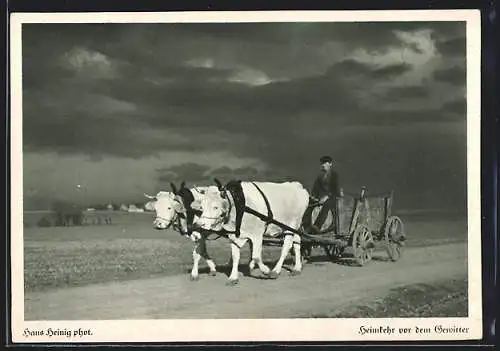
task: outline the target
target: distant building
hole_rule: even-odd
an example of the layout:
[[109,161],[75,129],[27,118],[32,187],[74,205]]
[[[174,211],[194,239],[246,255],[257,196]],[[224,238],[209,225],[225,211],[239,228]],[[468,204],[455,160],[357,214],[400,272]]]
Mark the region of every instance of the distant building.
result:
[[94,212],[95,210],[95,208],[87,208],[86,211],[89,212]]
[[131,212],[144,212],[144,209],[138,207],[134,204],[130,204],[128,208],[128,211]]
[[129,209],[127,205],[123,204],[120,206],[120,210],[123,211],[128,211]]
[[114,208],[112,204],[108,204],[107,206],[107,210],[112,211],[114,210]]

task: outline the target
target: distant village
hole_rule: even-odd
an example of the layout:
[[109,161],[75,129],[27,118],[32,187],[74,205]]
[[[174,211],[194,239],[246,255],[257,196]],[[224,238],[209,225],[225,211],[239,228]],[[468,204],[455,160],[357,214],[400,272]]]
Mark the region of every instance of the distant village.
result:
[[113,211],[134,212],[145,212],[144,205],[142,204],[123,204],[119,205],[115,204],[109,204],[105,205],[94,205],[85,209],[86,212],[102,211],[104,210]]
[[[35,225],[41,227],[66,226],[72,226],[112,224],[117,217],[113,216],[111,212],[120,213],[139,213],[150,212],[144,209],[144,204],[135,203],[129,204],[95,204],[88,206],[79,206],[75,204],[62,201],[56,201],[53,205],[50,211],[39,211],[25,212],[24,221],[24,225]],[[37,212],[43,216],[37,215]]]

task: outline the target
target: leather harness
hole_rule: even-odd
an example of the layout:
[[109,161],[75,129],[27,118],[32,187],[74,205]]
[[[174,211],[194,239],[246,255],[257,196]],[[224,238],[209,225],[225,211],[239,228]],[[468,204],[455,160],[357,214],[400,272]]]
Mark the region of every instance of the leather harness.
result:
[[[210,233],[218,235],[217,239],[222,236],[227,237],[228,234],[234,234],[240,238],[240,231],[242,220],[244,213],[248,213],[254,215],[266,223],[266,231],[270,224],[274,224],[295,234],[301,235],[303,233],[275,220],[269,201],[267,197],[257,184],[251,182],[262,196],[266,205],[268,215],[267,216],[251,208],[246,205],[245,198],[241,184],[241,180],[232,180],[225,185],[221,191],[229,202],[229,208],[224,223],[228,223],[232,206],[231,202],[224,193],[228,191],[233,199],[236,212],[236,217],[235,230],[231,231],[224,229],[217,231],[209,230],[201,230],[206,235]],[[187,214],[177,212],[176,224],[181,235],[190,235],[193,230],[194,214],[201,216],[202,211],[192,209],[191,205],[194,201],[194,197],[190,188],[181,188],[177,194],[180,197]],[[186,219],[187,232],[183,231],[180,221],[181,217]],[[318,206],[316,204],[312,206]]]
[[[302,234],[301,232],[286,225],[274,219],[274,216],[269,201],[267,197],[257,184],[251,182],[259,192],[263,198],[267,208],[267,216],[247,206],[245,200],[240,180],[235,180],[228,182],[223,191],[228,191],[231,195],[233,199],[236,212],[236,227],[234,231],[229,231],[224,229],[218,232],[226,234],[235,234],[238,238],[240,235],[240,231],[243,214],[248,213],[257,217],[266,223],[266,231],[269,224],[274,224],[295,234]],[[230,208],[227,213],[225,224],[229,220]],[[231,203],[228,198],[229,205],[231,206]]]

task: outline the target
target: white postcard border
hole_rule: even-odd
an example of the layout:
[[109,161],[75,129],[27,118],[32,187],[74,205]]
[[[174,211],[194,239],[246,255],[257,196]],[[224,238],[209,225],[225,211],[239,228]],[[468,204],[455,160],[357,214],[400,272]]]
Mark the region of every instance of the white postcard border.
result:
[[[12,341],[17,342],[39,343],[44,342],[157,342],[264,341],[366,341],[457,340],[478,339],[482,337],[481,231],[480,124],[480,71],[481,33],[480,12],[476,10],[404,10],[398,11],[278,11],[145,13],[11,13],[10,59],[11,68],[11,201]],[[314,22],[329,21],[342,22],[367,21],[467,21],[467,122],[468,194],[468,254],[469,318],[461,318],[307,319],[208,319],[186,320],[70,321],[24,321],[23,247],[22,162],[22,50],[21,27],[23,23],[128,23],[207,22]],[[440,325],[447,328],[453,327],[468,328],[466,333],[461,332],[421,334],[399,332],[400,328],[426,327],[433,330]],[[26,337],[24,333],[28,330],[45,329],[59,329],[63,335],[55,336]],[[360,326],[395,328],[395,333],[360,334]],[[93,335],[79,335],[90,329]],[[67,338],[65,330],[73,336]]]

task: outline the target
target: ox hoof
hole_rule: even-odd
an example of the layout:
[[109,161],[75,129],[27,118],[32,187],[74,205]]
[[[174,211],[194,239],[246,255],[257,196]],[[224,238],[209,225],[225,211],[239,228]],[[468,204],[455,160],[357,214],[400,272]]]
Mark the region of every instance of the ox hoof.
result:
[[194,282],[194,281],[198,281],[199,280],[199,276],[190,276],[190,280]]
[[249,270],[249,274],[251,277],[255,277],[259,275],[260,271],[259,269],[255,268]]
[[227,281],[226,284],[228,286],[234,286],[238,284],[239,283],[239,279],[231,279]]
[[291,270],[289,274],[291,276],[297,276],[301,274],[301,271],[297,270]]
[[270,271],[270,272],[266,274],[269,278],[273,279],[277,279],[279,277],[279,273],[275,271]]
[[212,276],[216,276],[217,274],[217,272],[215,271],[210,271],[209,275]]

